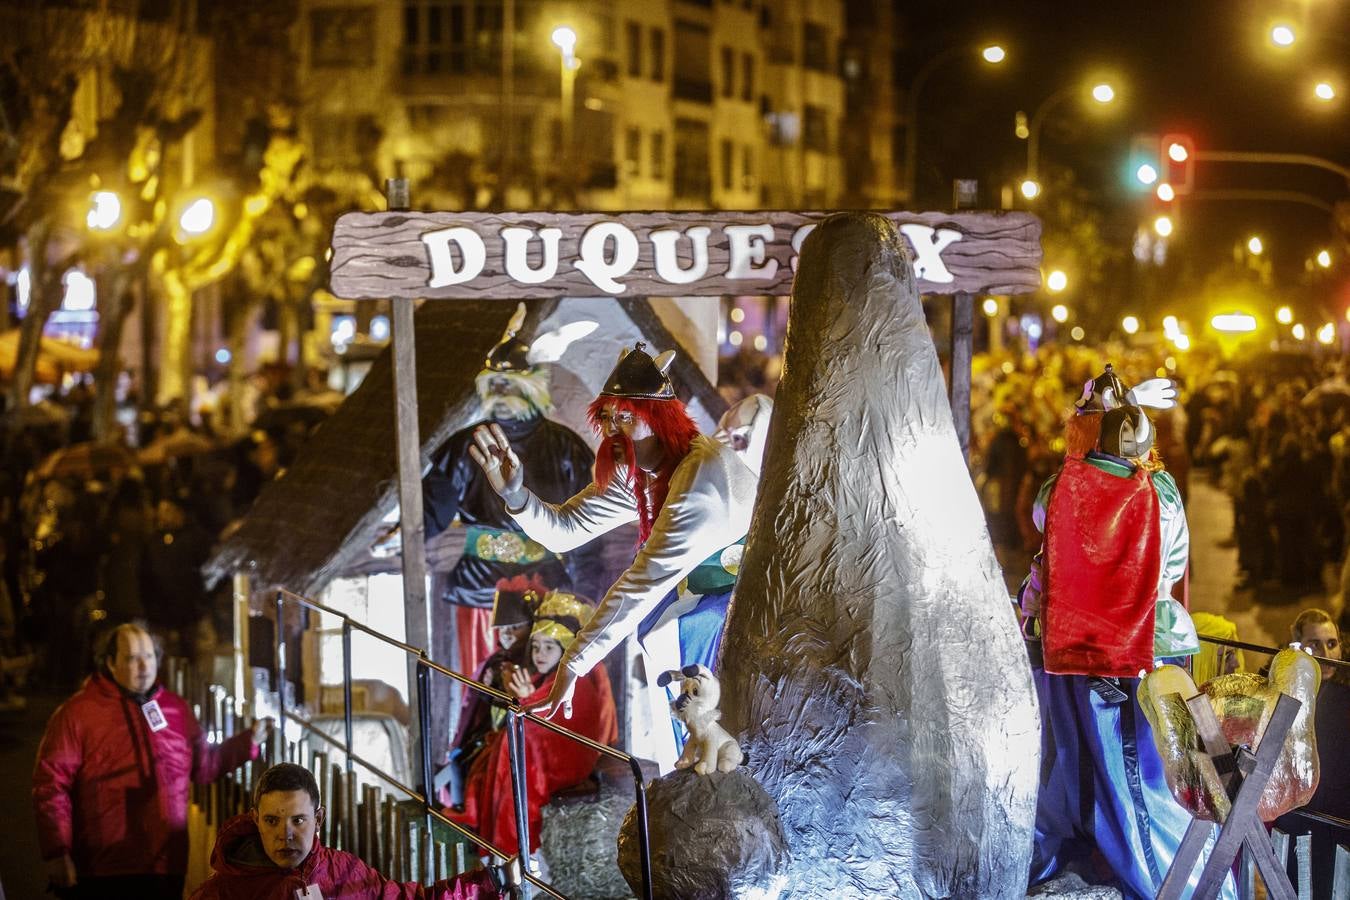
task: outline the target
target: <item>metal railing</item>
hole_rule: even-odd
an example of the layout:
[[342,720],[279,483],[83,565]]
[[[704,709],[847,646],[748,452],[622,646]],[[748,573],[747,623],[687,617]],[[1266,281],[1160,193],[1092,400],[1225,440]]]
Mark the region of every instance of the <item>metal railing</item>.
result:
[[[581,744],[601,754],[627,763],[634,775],[636,821],[644,900],[653,900],[647,806],[644,777],[639,761],[631,756],[525,711],[514,697],[432,662],[426,651],[380,633],[336,609],[285,590],[277,590],[274,605],[276,617],[274,659],[277,675],[278,725],[273,734],[278,747],[273,759],[286,758],[286,724],[289,719],[333,746],[339,743],[304,717],[288,711],[285,695],[286,649],[284,614],[287,603],[339,618],[342,624],[343,678],[343,744],[348,785],[343,795],[350,805],[354,794],[353,763],[390,783],[422,806],[427,839],[421,846],[422,871],[426,872],[432,820],[438,821],[473,844],[506,861],[510,855],[475,832],[443,815],[432,803],[433,779],[430,733],[430,677],[433,671],[485,696],[506,709],[505,729],[510,766],[517,838],[522,864],[521,897],[529,900],[531,885],[560,900],[568,899],[534,874],[531,860],[525,758],[525,721],[529,722]],[[414,789],[353,752],[352,637],[353,629],[401,650],[416,661],[416,684],[422,790]]]

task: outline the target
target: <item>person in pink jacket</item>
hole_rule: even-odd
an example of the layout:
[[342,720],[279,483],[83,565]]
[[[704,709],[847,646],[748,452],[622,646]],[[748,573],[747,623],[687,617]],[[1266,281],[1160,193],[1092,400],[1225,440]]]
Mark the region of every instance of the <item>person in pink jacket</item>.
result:
[[212,876],[193,893],[192,900],[424,900],[486,900],[500,896],[494,873],[480,869],[425,887],[415,883],[398,883],[389,880],[354,854],[323,846],[318,833],[325,816],[316,781],[306,768],[288,762],[269,767],[255,787],[252,813],[235,817],[222,824],[211,856]]
[[32,799],[41,850],[53,889],[63,898],[134,896],[138,898],[181,898],[188,854],[187,818],[190,782],[206,783],[258,756],[268,726],[264,721],[218,745],[210,744],[185,700],[157,683],[159,651],[150,634],[137,625],[122,625],[107,634],[98,654],[98,670],[52,715],[40,745],[32,778]]

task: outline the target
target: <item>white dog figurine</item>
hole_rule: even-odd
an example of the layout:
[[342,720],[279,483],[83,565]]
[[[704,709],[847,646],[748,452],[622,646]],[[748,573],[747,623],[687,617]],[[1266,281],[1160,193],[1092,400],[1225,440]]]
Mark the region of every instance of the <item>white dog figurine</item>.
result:
[[715,770],[725,773],[733,770],[743,761],[743,755],[738,743],[718,722],[720,714],[717,708],[720,698],[720,683],[704,665],[690,665],[678,670],[667,671],[658,677],[658,686],[664,687],[676,680],[681,680],[681,694],[670,704],[674,717],[684,723],[690,734],[680,757],[675,764],[676,769],[693,768],[697,774],[709,774]]

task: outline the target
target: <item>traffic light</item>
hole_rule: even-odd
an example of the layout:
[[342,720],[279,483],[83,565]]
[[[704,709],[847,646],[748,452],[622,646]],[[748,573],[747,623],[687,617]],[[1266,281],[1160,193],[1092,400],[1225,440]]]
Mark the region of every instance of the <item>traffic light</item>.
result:
[[1189,135],[1174,133],[1164,135],[1157,149],[1163,166],[1164,179],[1178,195],[1191,193],[1194,186],[1195,149],[1193,140]]
[[1159,152],[1159,140],[1157,134],[1139,134],[1132,137],[1127,163],[1128,167],[1127,182],[1134,189],[1140,191],[1152,191],[1163,175],[1164,169]]

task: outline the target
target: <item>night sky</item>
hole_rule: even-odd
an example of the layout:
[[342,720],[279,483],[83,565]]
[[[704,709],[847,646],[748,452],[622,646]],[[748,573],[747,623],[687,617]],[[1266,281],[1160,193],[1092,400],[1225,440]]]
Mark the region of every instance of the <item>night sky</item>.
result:
[[[1010,59],[999,70],[983,66],[974,58],[936,70],[921,96],[919,206],[948,207],[952,177],[980,176],[985,207],[998,204],[997,183],[1016,183],[1025,167],[1026,143],[1013,136],[1014,111],[1032,113],[1040,102],[1064,85],[1103,73],[1117,85],[1121,102],[1108,113],[1072,103],[1056,106],[1041,131],[1041,167],[1068,164],[1108,215],[1117,239],[1124,238],[1148,208],[1144,196],[1127,188],[1127,159],[1132,134],[1181,132],[1193,135],[1198,149],[1304,153],[1350,166],[1350,4],[1321,0],[1288,3],[1250,0],[1172,0],[1168,2],[1008,2],[973,0],[959,3],[922,1],[901,4],[900,83],[905,84],[924,60],[952,45],[1003,42]],[[1194,201],[1183,206],[1181,214],[1192,264],[1203,269],[1231,257],[1233,243],[1256,231],[1263,234],[1274,259],[1276,280],[1302,274],[1305,258],[1333,241],[1330,215],[1312,207],[1281,202]],[[1197,189],[1243,188],[1303,191],[1330,202],[1350,197],[1345,181],[1332,173],[1277,167],[1201,163],[1196,171]],[[1276,17],[1296,27],[1301,41],[1281,52],[1267,42],[1268,27]],[[1339,99],[1315,106],[1311,85],[1321,76],[1338,85]]]

